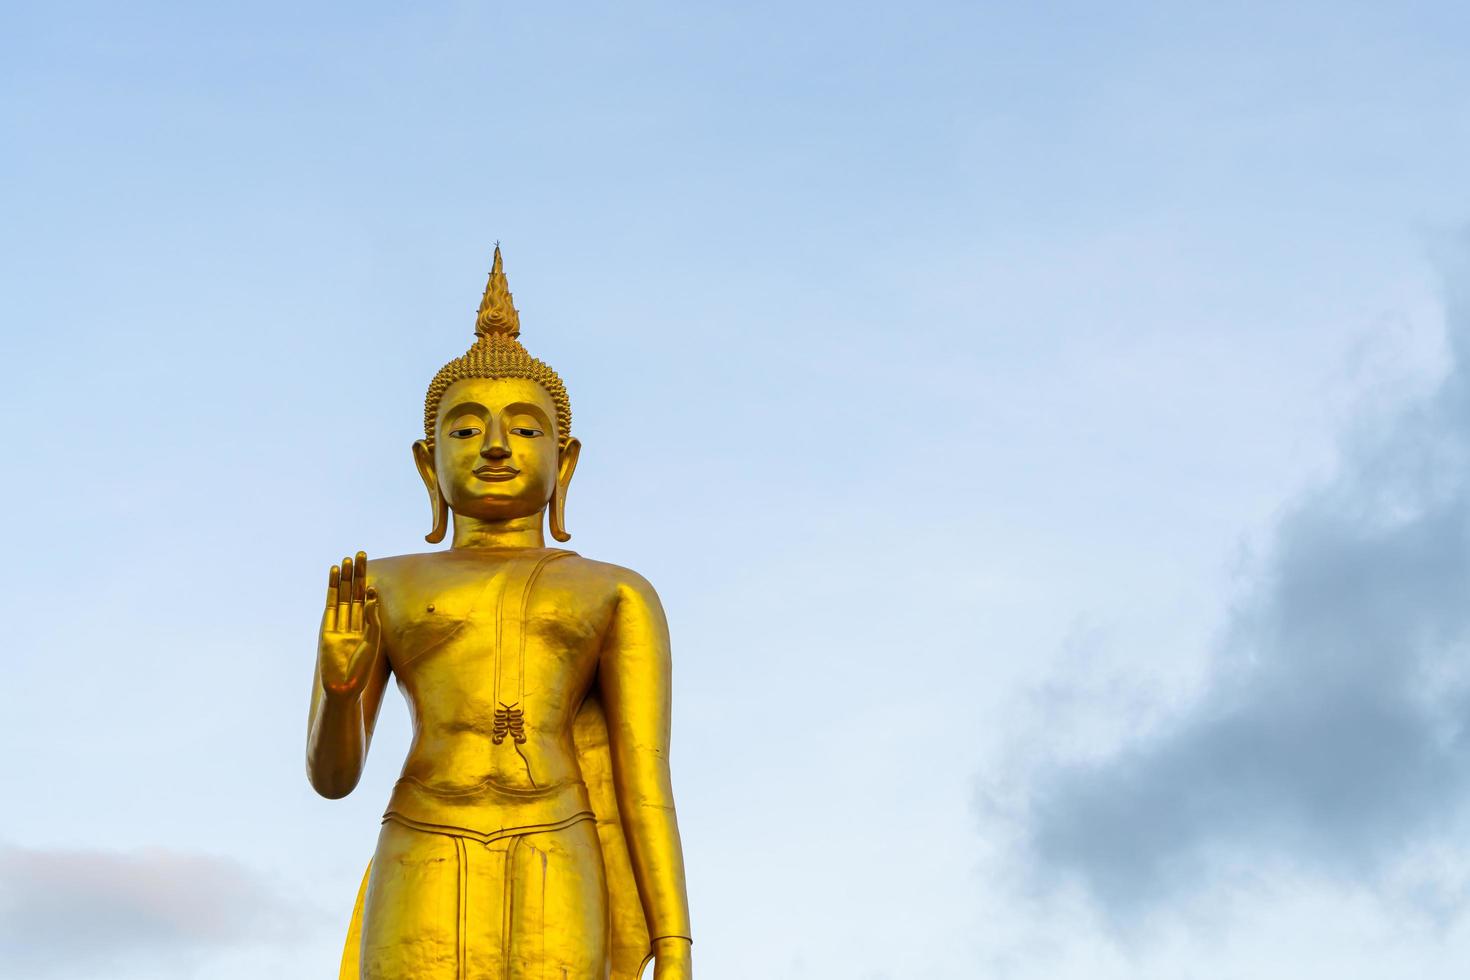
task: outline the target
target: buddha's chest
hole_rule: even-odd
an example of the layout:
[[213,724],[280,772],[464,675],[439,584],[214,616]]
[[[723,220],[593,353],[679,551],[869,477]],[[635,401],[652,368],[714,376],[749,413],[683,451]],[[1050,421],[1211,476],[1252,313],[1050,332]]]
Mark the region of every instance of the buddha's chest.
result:
[[450,567],[442,571],[386,585],[380,592],[388,657],[396,675],[411,688],[433,690],[438,697],[468,698],[510,704],[532,692],[560,697],[584,686],[593,672],[612,611],[610,604],[579,586],[574,577],[556,574],[555,563],[518,561],[485,568]]

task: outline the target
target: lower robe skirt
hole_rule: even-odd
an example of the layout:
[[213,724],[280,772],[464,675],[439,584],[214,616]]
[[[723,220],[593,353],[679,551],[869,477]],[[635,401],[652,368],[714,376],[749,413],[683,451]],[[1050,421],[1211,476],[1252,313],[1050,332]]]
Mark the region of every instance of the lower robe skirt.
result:
[[560,828],[504,837],[485,843],[470,837],[409,827],[390,818],[384,821],[367,885],[360,946],[362,980],[603,980],[608,974],[609,917],[603,861],[596,826],[590,816]]

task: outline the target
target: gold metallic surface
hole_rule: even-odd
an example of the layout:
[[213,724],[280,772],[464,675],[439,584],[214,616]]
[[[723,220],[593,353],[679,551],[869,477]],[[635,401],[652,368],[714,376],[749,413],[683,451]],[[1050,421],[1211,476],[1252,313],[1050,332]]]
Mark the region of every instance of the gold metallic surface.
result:
[[357,785],[390,675],[408,700],[414,735],[352,917],[339,976],[345,980],[528,980],[541,977],[633,980],[652,956],[656,980],[691,978],[690,933],[682,854],[669,773],[670,653],[665,617],[653,588],[634,572],[545,545],[543,523],[565,542],[565,499],[578,456],[565,389],[552,369],[525,352],[498,250],[478,317],[476,345],[437,374],[426,399],[426,435],[412,450],[432,506],[431,543],[454,531],[449,550],[369,560],[360,552],[331,567],[319,641],[307,740],[308,779],[322,796],[340,799]]

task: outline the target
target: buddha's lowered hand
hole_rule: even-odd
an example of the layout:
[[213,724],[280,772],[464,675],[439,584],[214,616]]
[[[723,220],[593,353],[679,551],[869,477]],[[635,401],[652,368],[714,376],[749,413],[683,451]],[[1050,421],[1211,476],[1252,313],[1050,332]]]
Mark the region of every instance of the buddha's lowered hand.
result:
[[653,946],[655,955],[654,980],[692,980],[691,945],[690,941],[683,937],[669,937],[655,940]]

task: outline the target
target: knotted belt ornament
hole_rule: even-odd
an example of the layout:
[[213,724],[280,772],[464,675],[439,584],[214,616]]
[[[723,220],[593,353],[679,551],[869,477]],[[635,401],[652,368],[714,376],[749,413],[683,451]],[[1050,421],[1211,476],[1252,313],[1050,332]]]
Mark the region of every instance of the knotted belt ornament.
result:
[[523,710],[517,706],[519,702],[508,704],[501,702],[501,706],[495,710],[492,737],[493,744],[501,744],[508,734],[517,745],[525,743]]

